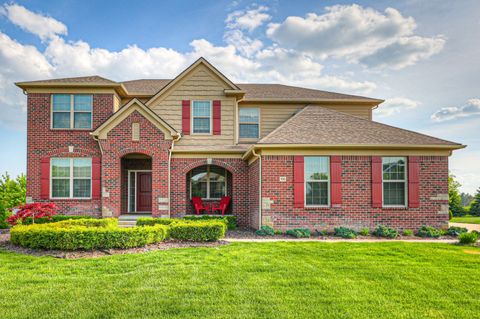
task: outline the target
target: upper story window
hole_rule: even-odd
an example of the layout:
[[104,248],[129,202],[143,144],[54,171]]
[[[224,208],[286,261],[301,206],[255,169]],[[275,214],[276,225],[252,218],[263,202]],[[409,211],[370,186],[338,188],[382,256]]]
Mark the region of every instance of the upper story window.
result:
[[51,158],[51,170],[50,168],[51,176],[51,198],[91,198],[91,190],[92,162],[91,158]]
[[211,129],[212,125],[212,106],[211,101],[192,101],[192,134],[210,134],[212,133]]
[[406,206],[407,196],[407,186],[406,163],[406,157],[383,157],[382,160],[383,198],[383,206],[398,206],[402,207]]
[[330,157],[304,157],[305,197],[305,206],[328,206],[330,201],[330,190],[329,192],[330,184]]
[[239,138],[246,138],[259,139],[259,108],[239,108]]
[[92,129],[92,124],[93,95],[80,94],[76,95],[66,94],[54,94],[52,97],[52,128],[57,129]]

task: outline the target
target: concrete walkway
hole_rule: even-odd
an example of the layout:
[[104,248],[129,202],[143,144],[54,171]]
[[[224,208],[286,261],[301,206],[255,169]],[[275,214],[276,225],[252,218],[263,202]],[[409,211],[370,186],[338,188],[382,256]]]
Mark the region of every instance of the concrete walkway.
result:
[[426,243],[447,243],[449,244],[456,243],[459,241],[456,239],[393,239],[343,239],[341,238],[337,239],[305,238],[298,238],[300,239],[292,238],[267,238],[263,239],[253,238],[225,238],[222,240],[229,242],[257,242],[255,243],[264,242],[326,242],[330,243],[339,242],[369,243],[388,242],[403,242]]
[[480,224],[475,224],[459,223],[455,223],[449,222],[449,227],[453,226],[457,227],[461,227],[469,229],[467,230],[469,231],[474,231],[472,230],[480,231]]

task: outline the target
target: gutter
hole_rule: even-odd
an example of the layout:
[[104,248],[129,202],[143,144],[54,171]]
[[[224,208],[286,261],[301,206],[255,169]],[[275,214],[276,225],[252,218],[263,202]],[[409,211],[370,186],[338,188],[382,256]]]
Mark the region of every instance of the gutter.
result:
[[253,147],[252,152],[253,156],[257,157],[259,161],[259,189],[258,193],[259,197],[259,201],[258,214],[259,224],[258,228],[260,229],[262,226],[262,160],[261,155],[260,155],[256,153],[254,148]]
[[182,137],[182,135],[178,133],[177,138],[173,139],[172,142],[171,146],[169,150],[168,159],[168,183],[167,181],[168,187],[168,218],[170,218],[171,214],[171,167],[171,163],[172,153],[174,149],[175,142],[180,140]]

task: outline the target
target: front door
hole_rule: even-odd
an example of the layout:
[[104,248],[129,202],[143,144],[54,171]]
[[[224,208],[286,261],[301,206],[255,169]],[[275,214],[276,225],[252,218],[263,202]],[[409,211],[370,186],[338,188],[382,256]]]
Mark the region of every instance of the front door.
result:
[[136,210],[139,212],[152,212],[152,172],[137,172],[137,183],[136,187],[137,193],[136,195],[137,199],[137,203]]

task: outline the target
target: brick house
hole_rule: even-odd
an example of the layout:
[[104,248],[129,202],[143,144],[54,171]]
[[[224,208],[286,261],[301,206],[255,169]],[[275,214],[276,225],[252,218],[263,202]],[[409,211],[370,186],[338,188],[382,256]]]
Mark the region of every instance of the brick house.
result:
[[172,80],[139,80],[116,82],[97,76],[16,83],[28,95],[27,180],[27,201],[55,202],[64,214],[84,214],[102,217],[141,213],[162,217],[180,217],[194,212],[191,201],[192,196],[201,197],[205,203],[218,202],[224,195],[232,198],[227,214],[236,215],[241,226],[256,228],[266,224],[282,230],[298,227],[308,227],[312,229],[329,229],[335,226],[362,227],[372,228],[379,224],[414,229],[422,225],[445,226],[448,220],[448,156],[463,145],[382,124],[372,121],[372,112],[383,100],[275,84],[236,84],[228,79],[204,59],[200,58]]

